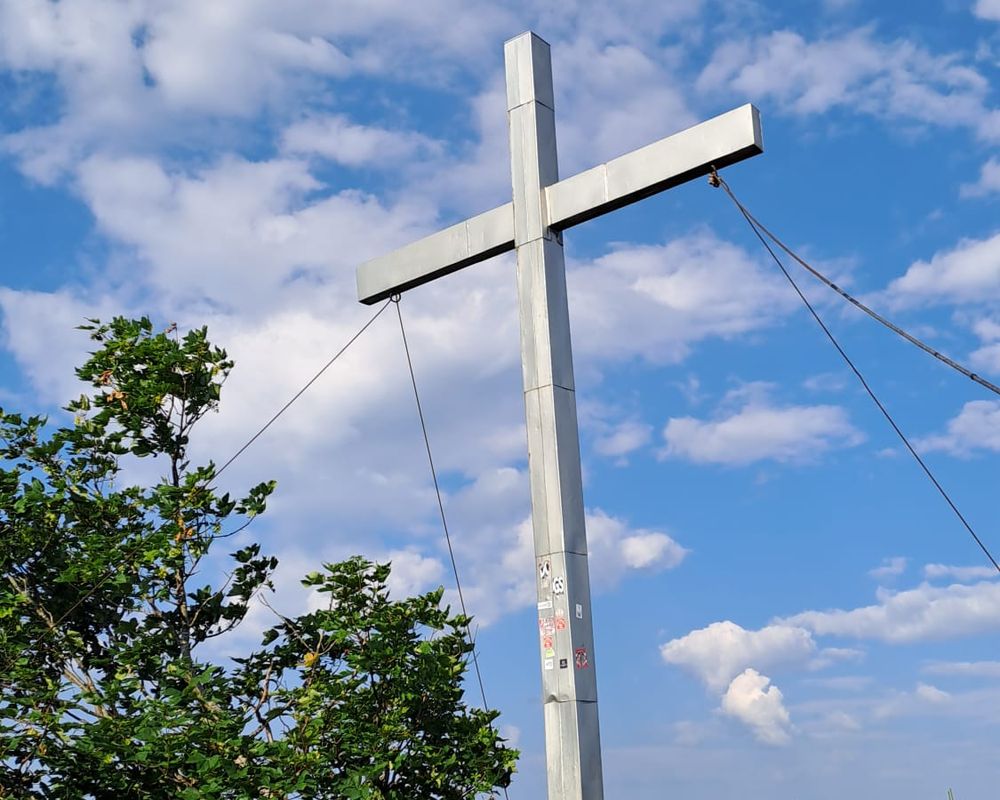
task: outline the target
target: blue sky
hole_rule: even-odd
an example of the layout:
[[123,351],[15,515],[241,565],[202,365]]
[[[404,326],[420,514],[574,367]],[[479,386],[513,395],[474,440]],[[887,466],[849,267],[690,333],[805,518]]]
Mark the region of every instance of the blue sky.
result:
[[[52,414],[77,391],[71,373],[88,343],[73,329],[83,317],[148,313],[163,324],[206,325],[239,365],[196,447],[198,457],[223,461],[331,355],[371,313],[353,297],[356,264],[510,198],[501,51],[503,40],[531,28],[552,43],[561,173],[566,176],[750,100],[762,110],[766,154],[725,171],[737,195],[790,244],[875,307],[993,380],[1000,378],[1000,101],[1000,2],[989,0],[896,3],[832,0],[768,3],[703,0],[560,4],[451,2],[131,2],[0,0],[0,404]],[[606,784],[609,797],[943,798],[950,785],[959,800],[995,797],[1000,706],[1000,582],[771,265],[723,194],[698,181],[571,230],[566,238],[593,581]],[[513,261],[503,256],[409,293],[402,302],[468,601],[478,620],[486,691],[523,755],[511,798],[533,800],[545,795]],[[231,488],[274,476],[280,485],[270,512],[251,531],[282,559],[275,605],[290,613],[310,606],[296,579],[320,562],[360,552],[395,563],[396,592],[452,585],[397,330],[385,316],[273,429],[225,473]],[[997,398],[888,334],[803,277],[808,294],[988,545],[1000,551],[996,499],[1000,414]],[[269,620],[264,608],[254,611],[239,649]]]

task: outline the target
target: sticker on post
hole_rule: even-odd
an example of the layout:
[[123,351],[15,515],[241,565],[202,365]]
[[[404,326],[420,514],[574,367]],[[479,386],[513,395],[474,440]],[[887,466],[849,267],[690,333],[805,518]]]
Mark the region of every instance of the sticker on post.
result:
[[552,600],[547,600],[545,601],[541,601],[537,603],[538,610],[552,609],[553,605]]
[[551,562],[547,559],[544,560],[539,563],[539,576],[541,581],[547,581],[551,574]]
[[566,658],[563,658],[559,659],[559,665],[560,669],[564,669],[568,668],[568,659]]
[[577,619],[583,619],[583,608],[582,604],[577,603],[575,606],[575,614]]
[[547,648],[544,653],[545,658],[550,659],[555,655],[554,649],[550,648]]
[[561,617],[555,617],[555,630],[560,631],[567,629],[567,624],[565,618]]
[[547,635],[542,637],[542,647],[547,649],[553,647],[553,640],[552,636]]
[[549,658],[544,660],[544,670],[552,670],[554,667],[554,663],[553,659]]
[[553,593],[557,595],[561,594],[565,592],[566,584],[566,580],[564,576],[559,576],[554,578],[552,582],[552,589]]
[[585,647],[577,647],[574,651],[574,660],[576,669],[585,669],[589,667],[588,655]]

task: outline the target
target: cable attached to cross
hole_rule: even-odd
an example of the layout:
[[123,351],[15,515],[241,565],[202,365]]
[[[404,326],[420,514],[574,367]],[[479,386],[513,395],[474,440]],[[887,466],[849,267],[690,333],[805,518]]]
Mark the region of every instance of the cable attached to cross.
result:
[[756,219],[737,198],[727,183],[713,167],[708,179],[711,186],[724,189],[763,246],[834,347],[860,382],[862,386],[915,460],[993,566],[1000,572],[1000,565],[922,458],[917,452],[890,413],[874,392],[865,378],[804,294],[788,270],[765,238],[765,234],[804,268],[826,285],[877,321],[918,347],[991,391],[1000,394],[1000,388],[935,350],[907,332],[884,318],[839,287],[796,254],[760,223]]
[[713,170],[708,179],[711,186],[723,188],[741,213],[754,230],[762,232],[802,267],[816,278],[864,313],[902,338],[995,394],[1000,395],[1000,387],[937,350],[883,316],[853,296],[803,259],[750,213],[748,209],[738,200],[727,183]]
[[[214,473],[210,486],[221,473],[234,462],[290,408],[367,330],[390,305],[388,301],[383,304],[313,376],[259,429],[218,469]],[[47,629],[41,638],[56,630],[85,602],[89,599],[117,574],[120,565],[114,562],[100,578]],[[125,558],[130,559],[146,546],[146,538],[140,538],[133,547],[125,551]]]
[[[489,712],[490,708],[487,700],[476,648],[476,642],[472,633],[452,541],[448,525],[436,469],[433,459],[429,437],[421,403],[409,346],[400,306],[401,295],[397,293],[390,296],[390,300],[396,307],[400,331],[417,411],[434,488],[439,512],[463,617],[467,620],[466,627],[466,635],[469,642],[472,660],[479,687],[484,710]],[[502,787],[505,798],[509,798],[507,787]]]

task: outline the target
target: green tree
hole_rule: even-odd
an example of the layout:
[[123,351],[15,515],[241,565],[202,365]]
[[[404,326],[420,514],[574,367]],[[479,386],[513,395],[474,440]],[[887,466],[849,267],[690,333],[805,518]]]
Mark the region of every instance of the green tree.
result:
[[[213,489],[215,466],[191,466],[186,455],[192,430],[219,403],[221,387],[233,365],[223,350],[209,344],[206,330],[155,332],[150,320],[117,319],[85,326],[98,348],[76,373],[95,390],[68,405],[74,424],[55,428],[42,417],[0,412],[0,798],[183,798],[471,798],[507,785],[517,756],[494,731],[497,713],[469,707],[463,701],[462,682],[471,648],[463,635],[469,620],[442,607],[442,590],[399,601],[389,599],[386,584],[390,567],[355,558],[308,575],[302,583],[330,598],[325,608],[293,619],[277,617],[255,650],[221,665],[205,655],[207,641],[232,634],[243,621],[254,595],[269,591],[276,562],[255,544],[232,553],[217,585],[201,583],[211,547],[262,513],[275,484],[263,482],[238,499]],[[128,468],[150,457],[162,464],[163,477],[152,486],[127,485]]]

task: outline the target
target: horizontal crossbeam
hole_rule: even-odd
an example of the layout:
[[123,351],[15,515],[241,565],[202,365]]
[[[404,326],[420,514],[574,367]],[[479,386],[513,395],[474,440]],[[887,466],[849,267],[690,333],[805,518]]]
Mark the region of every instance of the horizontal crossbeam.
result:
[[[754,106],[748,104],[549,186],[544,189],[549,228],[562,230],[709,173],[713,167],[722,168],[762,153],[763,149],[759,112]],[[508,203],[402,247],[391,253],[361,264],[357,272],[358,297],[361,302],[371,304],[514,248],[513,204]]]

